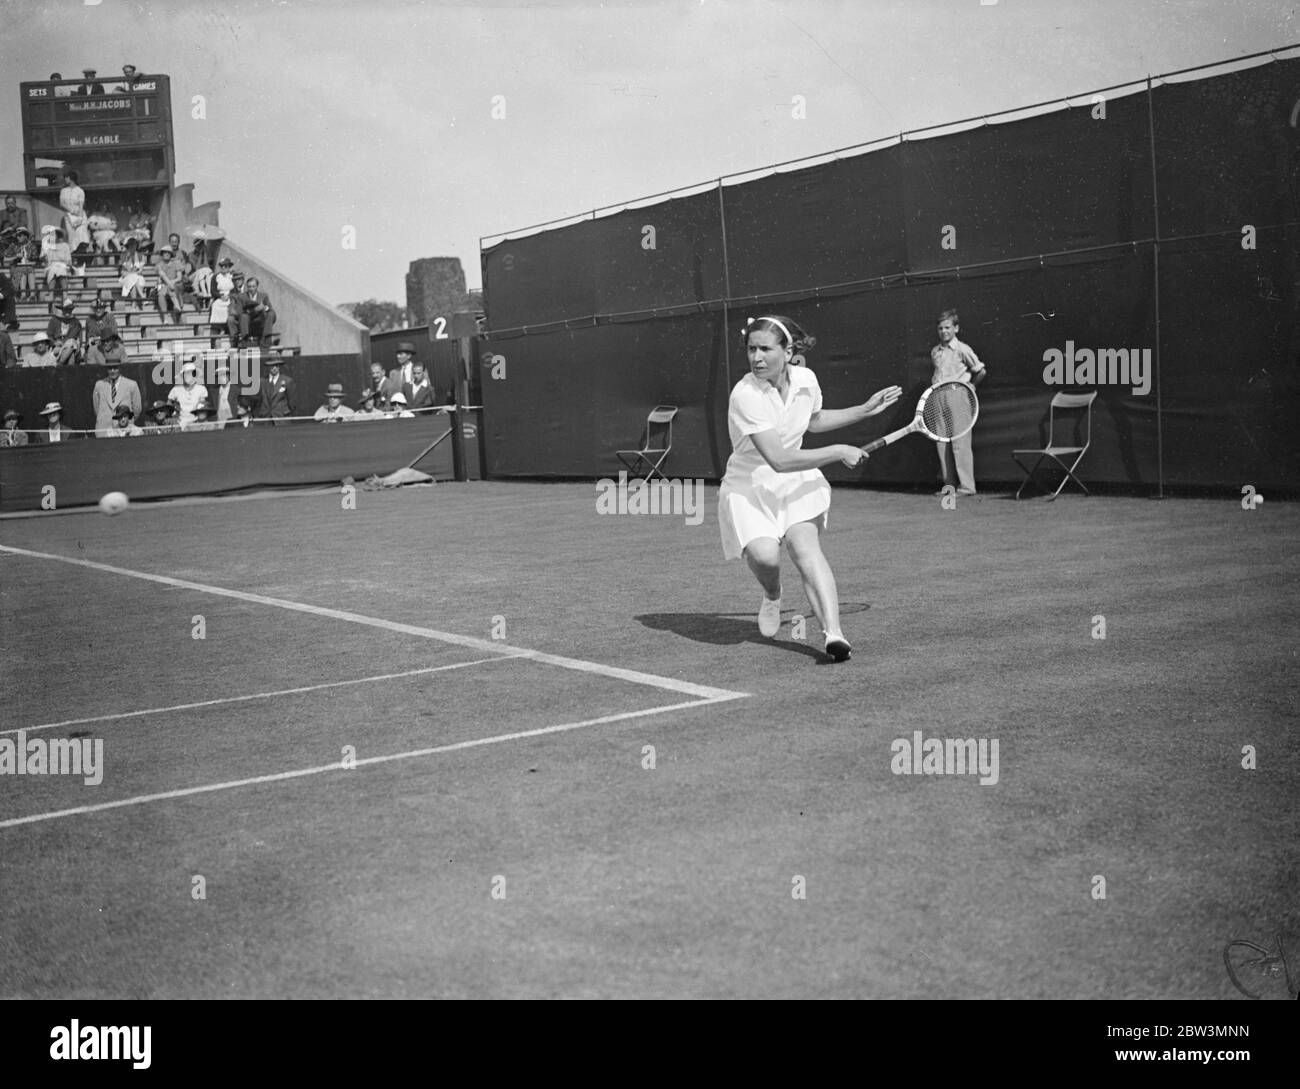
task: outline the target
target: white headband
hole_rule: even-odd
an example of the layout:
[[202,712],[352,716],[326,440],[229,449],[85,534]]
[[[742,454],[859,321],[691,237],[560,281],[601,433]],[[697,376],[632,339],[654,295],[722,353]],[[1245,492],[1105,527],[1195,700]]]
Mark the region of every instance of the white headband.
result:
[[764,316],[757,319],[748,319],[746,326],[746,333],[750,327],[756,320],[763,321],[767,321],[778,327],[783,333],[786,339],[788,347],[794,351],[795,344],[794,339],[787,328],[779,319],[769,316]]

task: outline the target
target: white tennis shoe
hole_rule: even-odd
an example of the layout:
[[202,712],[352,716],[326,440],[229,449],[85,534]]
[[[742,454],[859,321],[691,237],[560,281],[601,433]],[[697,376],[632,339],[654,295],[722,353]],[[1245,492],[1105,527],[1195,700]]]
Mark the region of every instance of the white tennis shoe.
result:
[[781,599],[770,600],[764,595],[758,614],[758,626],[761,634],[769,638],[773,637],[779,632],[781,621]]

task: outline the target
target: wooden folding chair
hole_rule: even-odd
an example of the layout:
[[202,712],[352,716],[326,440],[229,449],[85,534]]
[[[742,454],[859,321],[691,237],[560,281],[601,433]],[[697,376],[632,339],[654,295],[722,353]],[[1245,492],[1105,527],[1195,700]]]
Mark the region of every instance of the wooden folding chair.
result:
[[[1026,475],[1014,498],[1018,499],[1043,460],[1050,459],[1065,473],[1055,491],[1048,498],[1048,502],[1057,498],[1068,481],[1073,480],[1085,494],[1089,494],[1087,487],[1075,476],[1075,471],[1090,447],[1091,437],[1091,407],[1097,395],[1096,391],[1086,394],[1057,393],[1052,397],[1049,410],[1049,433],[1046,446],[1041,448],[1013,450],[1012,457]],[[1057,445],[1055,436],[1056,414],[1058,410],[1071,411],[1083,410],[1085,414],[1085,435],[1082,446]],[[1028,468],[1021,459],[1036,455],[1038,459]],[[1075,416],[1073,436],[1077,443],[1078,420]],[[1072,458],[1068,464],[1065,459]]]
[[677,406],[658,405],[647,416],[642,446],[638,449],[616,451],[617,456],[631,475],[649,480],[657,476],[661,479],[666,479],[660,469],[672,449],[672,421],[678,411]]

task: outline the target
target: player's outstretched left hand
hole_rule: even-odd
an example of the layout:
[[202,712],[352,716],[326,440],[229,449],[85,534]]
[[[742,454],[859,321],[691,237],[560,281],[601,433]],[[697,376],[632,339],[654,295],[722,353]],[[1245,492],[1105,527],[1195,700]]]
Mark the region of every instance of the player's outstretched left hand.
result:
[[894,385],[879,391],[872,395],[866,403],[866,411],[868,416],[878,414],[898,400],[902,392],[901,386]]

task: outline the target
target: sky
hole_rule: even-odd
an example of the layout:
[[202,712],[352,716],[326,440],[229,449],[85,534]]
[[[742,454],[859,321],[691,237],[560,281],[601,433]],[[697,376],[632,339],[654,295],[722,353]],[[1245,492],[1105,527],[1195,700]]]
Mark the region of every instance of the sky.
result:
[[[0,189],[22,189],[19,83],[94,66],[104,78],[130,61],[142,72],[170,75],[178,184],[194,183],[196,204],[220,200],[220,223],[234,241],[333,304],[373,297],[404,303],[408,262],[428,256],[459,256],[470,287],[480,286],[479,238],[907,130],[1088,92],[1096,88],[1300,42],[1300,0],[676,0],[447,3],[427,0],[0,0]],[[355,231],[355,248],[344,248],[345,229]]]

